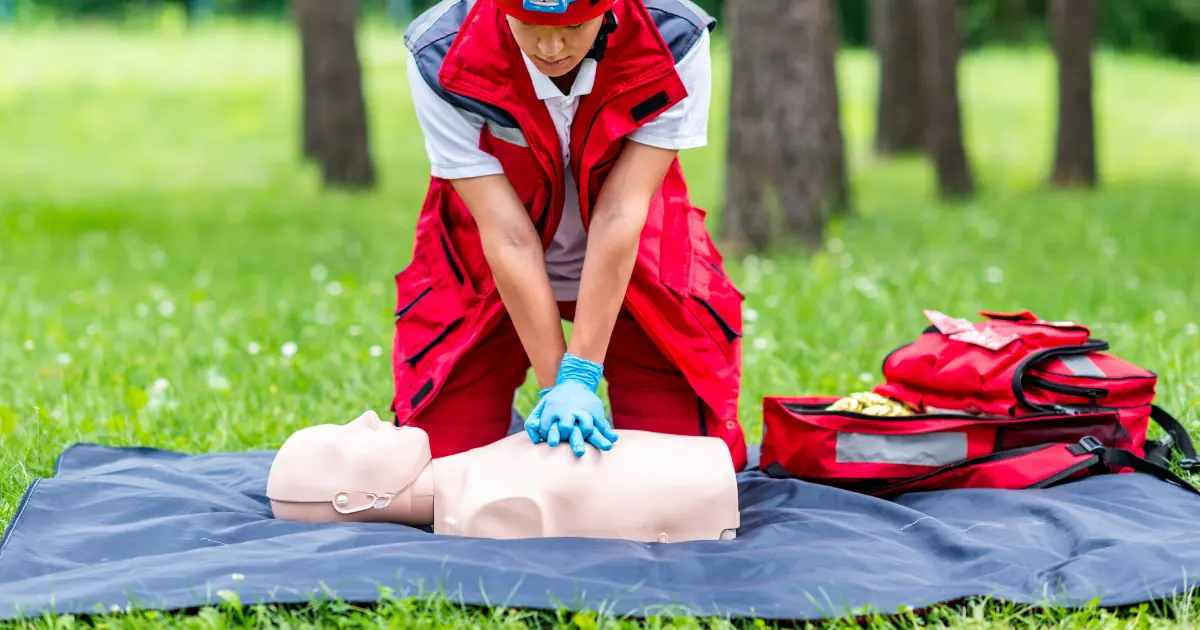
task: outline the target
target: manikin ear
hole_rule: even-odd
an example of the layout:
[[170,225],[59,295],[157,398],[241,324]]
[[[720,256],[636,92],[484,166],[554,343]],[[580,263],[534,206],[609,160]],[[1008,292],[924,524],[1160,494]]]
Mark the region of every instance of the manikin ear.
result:
[[382,421],[374,410],[369,410],[361,415],[350,423],[362,425],[372,430],[378,430],[382,425]]

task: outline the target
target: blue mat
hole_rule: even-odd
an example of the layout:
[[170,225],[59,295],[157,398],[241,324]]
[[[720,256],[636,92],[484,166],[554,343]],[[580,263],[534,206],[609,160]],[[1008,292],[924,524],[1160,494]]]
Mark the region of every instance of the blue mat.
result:
[[736,541],[658,545],[579,539],[504,541],[440,537],[418,529],[382,524],[306,524],[272,520],[264,491],[272,452],[191,455],[146,449],[76,445],[62,454],[55,476],[32,483],[0,548],[0,619],[52,610],[65,614],[107,611],[113,606],[172,610],[219,602],[222,589],[238,592],[243,602],[305,602],[331,595],[363,603],[379,599],[381,585],[403,596],[440,592],[458,602],[535,608],[582,607],[635,616],[665,612],[791,620],[820,619],[865,610],[890,613],[978,595],[1031,604],[1086,605],[1094,599],[1105,605],[1125,605],[1183,593],[1200,570],[1200,498],[1143,474],[1098,477],[1043,491],[955,491],[911,495],[889,502],[792,480],[777,480],[752,472],[739,476],[743,526]]

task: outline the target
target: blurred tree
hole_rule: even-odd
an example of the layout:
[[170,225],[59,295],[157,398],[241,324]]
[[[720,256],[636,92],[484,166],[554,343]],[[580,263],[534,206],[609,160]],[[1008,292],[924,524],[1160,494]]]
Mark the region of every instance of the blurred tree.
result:
[[926,137],[927,149],[936,167],[939,192],[945,198],[970,196],[974,191],[973,177],[963,142],[957,76],[962,44],[959,22],[959,8],[956,0],[917,0],[919,29],[922,96],[926,117]]
[[879,60],[879,87],[876,114],[875,150],[883,155],[921,151],[924,147],[924,113],[921,103],[918,24],[916,7],[913,0],[872,0],[870,7],[870,36]]
[[731,43],[731,95],[726,162],[726,197],[720,235],[729,251],[764,250],[770,246],[774,223],[781,220],[786,234],[812,250],[823,242],[825,220],[831,209],[844,208],[848,200],[835,65],[837,19],[833,0],[725,0],[725,24]]
[[1091,51],[1095,35],[1099,4],[1098,0],[1050,0],[1049,11],[1053,44],[1058,64],[1058,125],[1055,161],[1051,181],[1054,186],[1083,185],[1093,188],[1097,183],[1093,102]]
[[5,24],[11,22],[15,15],[15,11],[14,0],[0,0],[0,24]]
[[331,186],[370,187],[375,184],[375,174],[370,152],[361,70],[356,41],[357,0],[293,0],[293,9],[301,40],[303,91],[303,131],[305,155],[316,159],[321,166],[325,184]]
[[393,26],[400,27],[406,26],[414,17],[413,4],[412,0],[387,0],[387,11],[389,19]]

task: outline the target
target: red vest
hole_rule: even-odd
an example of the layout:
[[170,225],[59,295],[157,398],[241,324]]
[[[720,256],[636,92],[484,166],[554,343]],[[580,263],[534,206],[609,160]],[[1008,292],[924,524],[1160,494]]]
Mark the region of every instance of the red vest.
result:
[[[724,438],[730,446],[737,470],[746,463],[745,446],[737,417],[741,370],[742,296],[723,270],[722,259],[705,228],[705,211],[692,205],[680,165],[676,159],[651,202],[624,305],[661,350],[681,371],[718,418],[701,426],[700,433]],[[423,76],[440,97],[487,120],[480,138],[480,148],[497,157],[548,248],[559,223],[566,191],[561,146],[550,115],[538,97],[504,17],[491,0],[445,0],[414,21],[405,38]],[[393,355],[395,394],[392,409],[401,425],[433,399],[460,357],[498,323],[506,312],[485,259],[474,219],[449,182],[433,176],[417,225],[412,263],[397,275],[397,320]],[[713,21],[688,0],[622,0],[613,8],[619,24],[598,67],[592,93],[581,98],[570,137],[570,162],[579,190],[579,204],[586,229],[592,207],[628,135],[687,96],[674,66]]]

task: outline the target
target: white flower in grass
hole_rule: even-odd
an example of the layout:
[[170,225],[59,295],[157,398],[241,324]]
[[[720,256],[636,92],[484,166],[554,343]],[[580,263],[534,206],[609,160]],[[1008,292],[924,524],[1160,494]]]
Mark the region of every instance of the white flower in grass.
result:
[[755,322],[758,318],[758,314],[756,310],[752,309],[745,309],[743,314],[743,318],[745,322]]
[[72,359],[71,355],[68,353],[59,353],[57,356],[57,363],[61,365],[67,365],[71,363]]
[[170,387],[170,383],[168,379],[160,377],[155,380],[152,385],[152,390],[156,392],[163,392]]
[[343,287],[341,283],[336,281],[333,281],[328,284],[326,288],[328,294],[332,296],[337,296],[341,295],[343,291]]
[[159,304],[157,309],[160,315],[164,317],[169,317],[175,312],[175,307],[172,301],[168,299],[164,299]]
[[372,345],[369,349],[369,353],[371,357],[378,357],[382,355],[383,351],[382,347],[378,345]]
[[219,373],[215,367],[208,369],[206,376],[206,383],[211,389],[219,391],[227,391],[230,386],[229,380]]
[[869,383],[873,382],[874,378],[873,374],[866,372],[864,372],[859,375],[859,381],[865,383]]
[[256,342],[252,342],[248,344],[247,349],[248,353],[252,355],[256,355],[260,352],[261,348],[260,344]]
[[358,337],[361,333],[361,329],[358,325],[353,325],[348,328],[348,334],[353,337]]
[[1157,310],[1154,315],[1154,322],[1159,325],[1161,325],[1165,323],[1167,319],[1167,314],[1161,310]]
[[29,339],[27,339],[24,343],[24,348],[29,351],[33,350],[35,346],[33,340]]
[[1200,331],[1198,328],[1197,324],[1193,323],[1188,323],[1185,328],[1185,334],[1190,336],[1195,335]]
[[998,284],[1004,280],[1004,273],[1002,269],[993,266],[988,268],[985,272],[985,278],[989,283]]
[[282,355],[286,358],[290,358],[294,356],[298,351],[298,347],[296,343],[289,341],[283,345],[281,349]]
[[234,573],[231,575],[231,579],[236,582],[239,582],[244,580],[245,578],[244,574],[240,573]]
[[756,337],[753,342],[753,346],[757,349],[765,349],[769,347],[771,343],[770,339],[763,337]]
[[310,271],[310,277],[315,282],[322,282],[327,278],[328,274],[327,268],[320,264],[315,264]]

